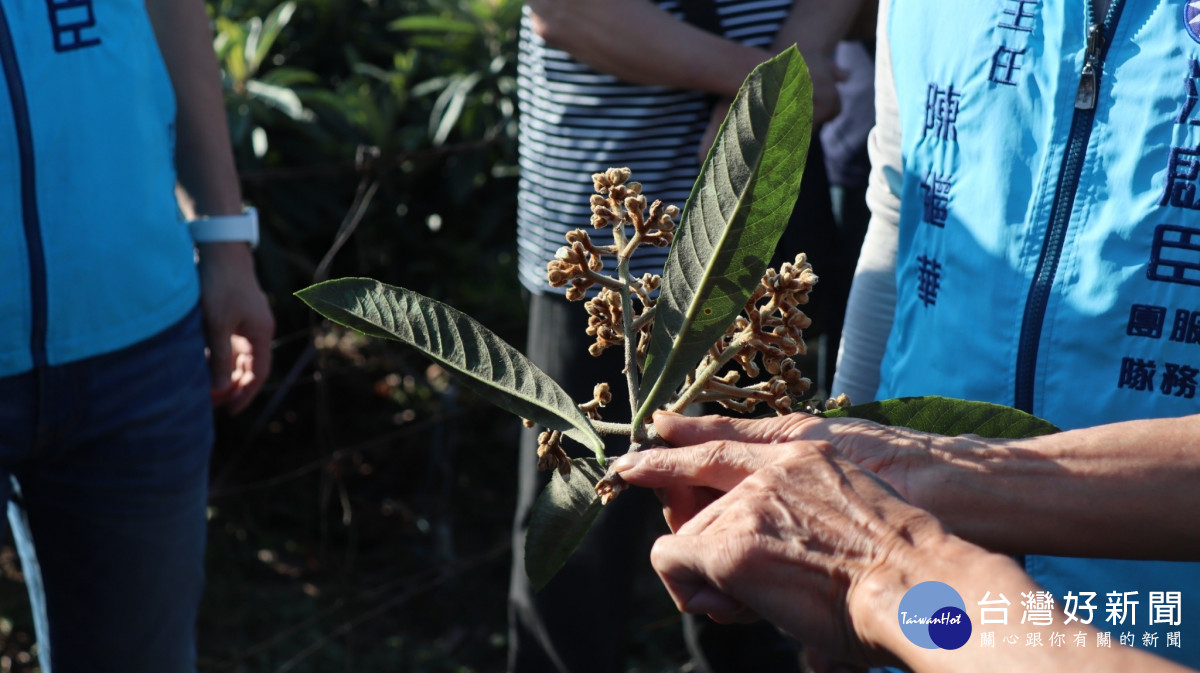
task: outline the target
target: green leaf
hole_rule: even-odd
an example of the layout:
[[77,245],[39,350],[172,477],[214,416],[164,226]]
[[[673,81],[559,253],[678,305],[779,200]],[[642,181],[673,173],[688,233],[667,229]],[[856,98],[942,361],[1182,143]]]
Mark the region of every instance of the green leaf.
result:
[[996,404],[932,396],[891,399],[824,412],[827,418],[849,417],[865,419],[885,425],[906,427],[914,430],[952,436],[966,434],[975,434],[985,438],[1012,439],[1031,437],[1059,432],[1058,428],[1046,421],[1019,410]]
[[559,430],[593,450],[600,461],[604,461],[603,442],[586,417],[561,387],[521,353],[470,316],[442,303],[407,289],[386,285],[367,278],[345,278],[320,283],[301,290],[295,294],[320,314],[332,321],[371,336],[399,341],[411,345],[463,377],[468,386],[483,389],[489,400],[504,409],[554,430]]
[[430,129],[431,141],[434,146],[442,146],[458,122],[462,114],[468,98],[472,90],[481,80],[483,76],[481,72],[474,72],[453,79],[450,85],[446,87],[436,101],[430,117]]
[[298,121],[308,121],[312,119],[312,113],[305,108],[298,94],[290,87],[278,86],[254,79],[244,82],[246,93],[260,100],[267,105],[280,111],[292,119]]
[[547,584],[574,551],[595,521],[602,508],[599,498],[593,488],[603,476],[605,471],[594,459],[572,459],[570,473],[566,478],[556,470],[552,475],[549,483],[536,500],[531,515],[525,543],[525,570],[534,589],[538,590]]
[[646,364],[639,391],[642,402],[634,420],[635,428],[656,408],[667,401],[708,350],[739,314],[764,272],[790,216],[799,191],[812,129],[812,87],[806,64],[794,47],[755,68],[741,87],[688,200],[665,267]]
[[388,23],[389,30],[410,32],[417,31],[428,31],[467,34],[473,34],[478,32],[477,28],[469,22],[431,15],[417,15],[397,19]]
[[288,0],[275,7],[261,23],[253,24],[250,35],[245,47],[249,73],[252,77],[259,69],[283,29],[290,21],[296,11],[296,3],[292,0]]

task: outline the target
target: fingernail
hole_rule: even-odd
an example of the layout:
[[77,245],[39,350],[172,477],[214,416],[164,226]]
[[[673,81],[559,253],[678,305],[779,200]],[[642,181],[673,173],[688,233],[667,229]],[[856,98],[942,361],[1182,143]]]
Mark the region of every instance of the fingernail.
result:
[[704,587],[687,600],[686,611],[690,613],[701,614],[718,614],[735,612],[743,607],[740,603],[711,587]]
[[636,465],[640,457],[635,453],[627,453],[614,460],[610,468],[611,471],[618,473],[629,469]]
[[684,415],[682,414],[667,410],[658,410],[654,412],[653,417],[679,417]]

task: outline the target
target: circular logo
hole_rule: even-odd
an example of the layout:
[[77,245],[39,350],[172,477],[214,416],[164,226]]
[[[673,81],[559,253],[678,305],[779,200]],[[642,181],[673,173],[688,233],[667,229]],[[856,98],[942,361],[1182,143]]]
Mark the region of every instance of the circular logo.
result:
[[1196,0],[1185,0],[1183,10],[1184,24],[1189,34],[1195,41],[1200,42],[1200,1]]
[[959,594],[947,584],[935,581],[928,581],[916,585],[906,592],[900,603],[898,617],[902,632],[912,643],[926,649],[959,649],[969,640],[972,630],[971,622],[965,610],[965,603]]

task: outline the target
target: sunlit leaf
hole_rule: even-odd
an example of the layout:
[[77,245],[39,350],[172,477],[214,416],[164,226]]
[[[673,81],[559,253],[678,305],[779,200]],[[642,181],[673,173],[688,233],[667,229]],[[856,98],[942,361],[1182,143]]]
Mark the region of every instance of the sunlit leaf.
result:
[[439,146],[443,145],[462,115],[468,97],[472,90],[482,80],[482,73],[475,72],[460,77],[456,77],[450,85],[446,87],[436,101],[430,118],[431,136],[431,141],[434,146]]
[[807,67],[795,47],[758,66],[748,77],[737,96],[689,198],[666,263],[645,370],[640,387],[641,406],[634,421],[636,425],[667,400],[742,309],[760,279],[787,224],[799,190],[811,134],[812,118],[812,88]]
[[549,483],[537,499],[532,511],[525,542],[525,570],[534,589],[540,589],[555,575],[579,544],[595,521],[602,508],[599,498],[594,490],[595,484],[603,477],[605,470],[593,459],[572,459],[570,473],[566,477],[556,470],[552,475]]
[[290,88],[299,85],[320,85],[320,79],[314,72],[305,69],[290,67],[275,67],[262,75],[257,79],[265,84]]
[[987,438],[1024,438],[1059,432],[1058,428],[1046,421],[1016,409],[996,404],[932,396],[891,399],[824,412],[828,418],[845,417],[860,418],[891,426],[901,426],[920,431],[948,435],[974,434]]
[[252,77],[257,71],[285,26],[289,23],[296,10],[296,3],[292,0],[287,0],[274,8],[262,23],[254,41],[248,40],[246,47],[249,71]]
[[297,93],[291,88],[270,84],[257,80],[249,80],[244,83],[246,92],[270,106],[281,111],[293,120],[302,121],[312,120],[312,113],[306,109]]
[[390,30],[410,32],[424,31],[469,34],[475,34],[478,30],[475,25],[468,22],[443,17],[427,15],[415,15],[394,20],[387,25]]
[[329,320],[371,336],[399,341],[411,345],[463,377],[463,382],[474,388],[486,388],[487,399],[502,408],[554,430],[560,430],[593,450],[603,460],[603,443],[588,420],[562,388],[521,353],[470,316],[442,303],[409,290],[362,278],[344,278],[313,285],[295,294]]

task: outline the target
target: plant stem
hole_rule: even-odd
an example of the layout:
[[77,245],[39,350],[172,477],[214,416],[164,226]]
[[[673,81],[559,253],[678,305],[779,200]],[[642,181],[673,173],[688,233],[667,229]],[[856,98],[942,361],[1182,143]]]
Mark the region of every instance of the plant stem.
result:
[[591,424],[598,434],[605,435],[629,435],[631,431],[631,425],[627,423],[609,422],[596,420],[592,420]]
[[611,276],[587,269],[587,278],[594,281],[598,284],[610,289],[619,291],[626,286],[618,280],[611,277]]
[[747,331],[739,334],[735,337],[728,347],[724,349],[718,357],[714,359],[697,374],[693,383],[679,398],[668,407],[668,411],[679,413],[691,403],[705,388],[710,379],[728,362],[736,355],[751,338],[751,333]]
[[632,326],[635,331],[640,331],[643,326],[649,321],[653,320],[656,309],[655,305],[650,307],[644,308],[642,314],[635,319]]
[[[634,282],[629,271],[630,258],[626,251],[625,223],[614,223],[613,234],[616,247],[623,252],[618,257],[618,273],[621,284],[619,291],[622,302],[622,311],[625,351],[625,371],[627,382],[628,394],[632,417],[636,417],[640,403],[638,391],[638,377],[636,361],[636,342],[634,338],[633,319],[633,306],[631,288]],[[644,431],[639,428],[631,428],[631,439],[636,440],[644,435]]]

